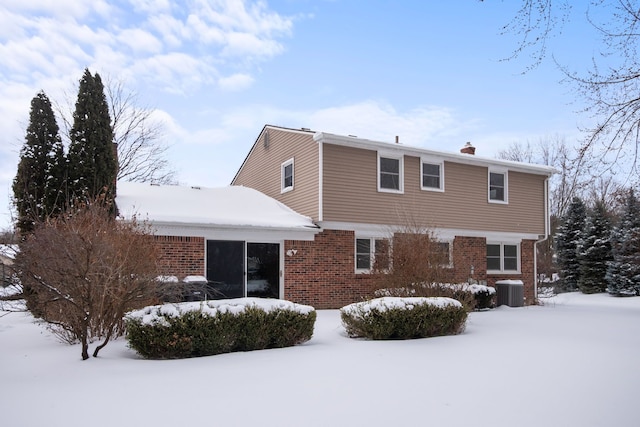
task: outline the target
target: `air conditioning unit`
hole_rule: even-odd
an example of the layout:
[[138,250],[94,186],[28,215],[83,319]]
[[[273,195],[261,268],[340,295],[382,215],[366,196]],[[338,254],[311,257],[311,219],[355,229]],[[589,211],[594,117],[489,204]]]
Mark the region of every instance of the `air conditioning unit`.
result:
[[504,305],[512,307],[522,307],[524,304],[524,283],[520,280],[501,280],[495,282],[496,292],[497,306]]

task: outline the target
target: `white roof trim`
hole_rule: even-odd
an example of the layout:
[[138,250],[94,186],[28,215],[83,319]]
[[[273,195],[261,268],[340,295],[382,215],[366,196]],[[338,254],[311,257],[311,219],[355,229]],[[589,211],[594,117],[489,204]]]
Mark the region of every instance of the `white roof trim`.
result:
[[478,166],[491,167],[503,167],[509,170],[548,176],[558,172],[553,167],[496,159],[474,155],[439,151],[404,145],[371,140],[355,137],[338,135],[322,132],[318,132],[313,135],[313,139],[318,142],[370,150],[392,152],[398,152],[404,154],[418,157],[423,156],[435,156],[447,161]]
[[[434,228],[426,227],[427,229],[432,230],[435,236],[443,240],[452,240],[455,236],[466,237],[478,237],[485,238],[489,241],[508,241],[506,242],[525,240],[538,240],[541,235],[530,233],[503,232],[480,230],[464,229],[442,228]],[[406,226],[398,225],[388,225],[340,222],[324,221],[318,222],[322,229],[353,231],[358,235],[366,235],[372,237],[388,237],[392,234],[394,230],[401,230],[406,229]]]

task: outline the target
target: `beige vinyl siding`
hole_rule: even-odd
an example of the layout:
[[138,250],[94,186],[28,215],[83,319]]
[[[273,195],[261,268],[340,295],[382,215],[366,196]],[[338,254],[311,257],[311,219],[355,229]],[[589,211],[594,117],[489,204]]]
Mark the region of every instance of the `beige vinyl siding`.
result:
[[[266,127],[254,145],[245,162],[233,181],[231,185],[243,185],[257,190],[282,202],[300,214],[317,219],[318,215],[318,184],[319,180],[318,165],[319,160],[318,145],[312,138],[313,133],[309,132],[282,130]],[[288,160],[294,158],[294,182],[292,191],[281,193],[281,165]],[[267,148],[264,144],[264,132],[269,132],[269,141]]]
[[325,144],[323,149],[324,165],[324,185],[323,204],[325,221],[353,222],[379,224],[405,224],[444,228],[474,229],[474,230],[544,234],[544,176],[513,172],[508,172],[508,204],[488,203],[488,167],[448,162],[444,161],[444,193],[421,190],[420,157],[404,156],[404,194],[382,193],[377,191],[377,151]]

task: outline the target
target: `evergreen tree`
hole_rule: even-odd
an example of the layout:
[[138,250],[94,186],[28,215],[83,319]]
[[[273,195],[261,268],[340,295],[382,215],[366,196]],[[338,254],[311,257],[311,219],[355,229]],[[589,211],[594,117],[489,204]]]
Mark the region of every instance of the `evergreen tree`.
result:
[[600,292],[604,292],[607,288],[606,279],[607,270],[609,262],[613,260],[611,240],[611,224],[609,220],[605,205],[602,201],[597,201],[587,218],[579,259],[580,263],[580,275],[578,281],[578,288],[584,293],[588,294]]
[[606,279],[607,279],[607,290],[611,295],[620,296],[628,296],[640,294],[640,207],[634,193],[632,188],[627,195],[623,212],[619,223],[614,229],[612,233],[612,241],[613,261],[609,262]]
[[63,149],[58,127],[50,101],[45,93],[41,91],[31,100],[30,118],[25,137],[25,143],[21,150],[17,173],[13,183],[14,203],[18,212],[17,227],[23,234],[33,231],[35,222],[41,222],[61,212],[65,206],[65,161]]
[[70,132],[71,141],[68,156],[70,197],[88,200],[94,200],[104,194],[109,198],[115,197],[115,182],[118,168],[108,107],[101,78],[97,73],[93,77],[87,68],[79,83],[78,96],[73,117],[73,125]]
[[560,276],[564,290],[573,291],[577,289],[580,276],[579,246],[582,240],[584,227],[586,219],[586,208],[582,200],[578,197],[574,197],[557,231],[555,240],[556,246],[556,253]]

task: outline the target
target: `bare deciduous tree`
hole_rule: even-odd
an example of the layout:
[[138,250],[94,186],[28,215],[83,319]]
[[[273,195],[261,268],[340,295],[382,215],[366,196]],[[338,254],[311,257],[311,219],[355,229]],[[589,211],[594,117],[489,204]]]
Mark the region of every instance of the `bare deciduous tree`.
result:
[[153,118],[153,109],[141,107],[136,93],[128,91],[122,82],[109,79],[106,86],[106,94],[110,109],[115,142],[118,146],[119,170],[117,179],[132,182],[152,182],[162,184],[175,183],[175,172],[171,169],[166,156],[169,147],[163,140],[163,130],[162,123]]
[[[592,57],[592,66],[588,69],[572,69],[562,64],[562,58],[553,57],[564,75],[566,82],[575,86],[577,95],[586,103],[585,112],[595,120],[595,125],[584,129],[586,136],[578,151],[578,160],[582,162],[591,159],[597,160],[596,166],[602,171],[623,171],[633,181],[638,179],[638,157],[640,153],[640,59],[639,53],[640,33],[640,3],[636,0],[592,0],[579,6],[566,0],[522,0],[521,7],[513,19],[503,28],[504,32],[519,35],[521,39],[509,60],[529,53],[531,60],[525,72],[539,65],[549,55],[551,39],[562,34],[563,26],[571,19],[586,19],[599,34],[604,49],[596,56]],[[572,14],[574,8],[585,15]],[[582,168],[589,167],[581,163]]]
[[[175,173],[171,166],[167,157],[169,146],[164,139],[164,124],[153,116],[153,109],[141,105],[137,93],[126,88],[122,81],[107,77],[105,84],[105,94],[109,107],[109,113],[111,117],[114,141],[117,145],[119,167],[117,179],[132,182],[151,182],[161,184],[172,184],[176,182]],[[61,119],[63,136],[68,140],[72,122],[73,104],[67,95],[64,104],[56,104],[56,110]]]
[[514,142],[506,149],[499,152],[497,157],[504,160],[519,161],[523,162],[541,164],[554,167],[557,173],[551,177],[549,185],[550,211],[552,216],[562,216],[571,202],[573,197],[582,193],[589,180],[587,172],[591,169],[585,167],[587,160],[580,161],[574,151],[567,144],[563,137],[556,135],[543,138],[533,144],[528,141],[526,143]]
[[109,212],[109,207],[97,202],[90,205],[68,211],[63,215],[46,223],[38,224],[32,235],[26,237],[15,260],[15,268],[23,285],[28,307],[33,314],[43,319],[54,333],[65,342],[81,342],[83,360],[89,358],[89,343],[100,340],[93,353],[94,358],[110,339],[123,334],[123,317],[126,312],[158,301],[159,293],[157,254],[153,239],[146,229],[135,222],[117,221]]

